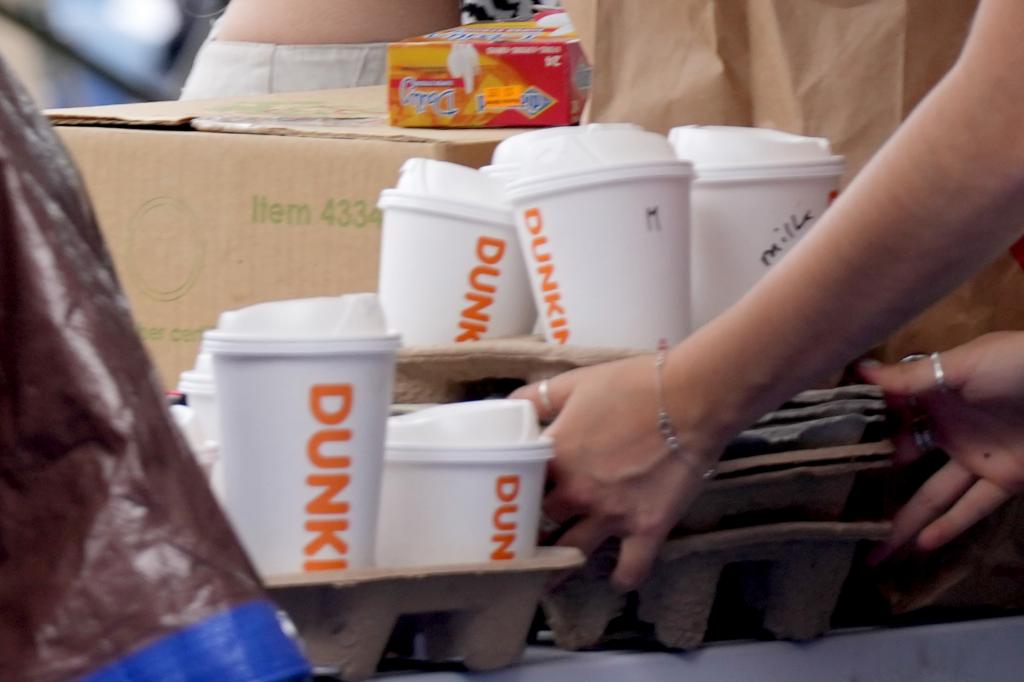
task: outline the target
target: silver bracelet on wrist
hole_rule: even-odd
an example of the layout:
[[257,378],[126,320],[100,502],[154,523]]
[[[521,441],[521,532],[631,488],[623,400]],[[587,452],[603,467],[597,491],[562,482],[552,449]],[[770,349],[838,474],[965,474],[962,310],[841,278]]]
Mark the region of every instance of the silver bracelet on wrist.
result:
[[682,454],[682,446],[676,429],[667,410],[666,405],[663,379],[662,375],[667,356],[667,350],[660,348],[655,357],[655,366],[656,386],[659,406],[657,418],[658,431],[664,439],[670,455],[678,458],[695,473],[705,480],[711,480],[716,474],[715,467],[703,469]]

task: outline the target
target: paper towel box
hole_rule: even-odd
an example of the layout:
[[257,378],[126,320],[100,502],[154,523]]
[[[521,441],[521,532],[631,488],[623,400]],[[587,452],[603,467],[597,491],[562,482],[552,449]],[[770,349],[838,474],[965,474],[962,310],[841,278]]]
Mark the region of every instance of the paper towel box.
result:
[[495,144],[517,131],[410,131],[387,127],[383,87],[218,100],[135,104],[47,112],[82,172],[118,274],[129,299],[137,327],[168,389],[175,385],[179,372],[192,366],[203,331],[214,326],[219,312],[263,301],[376,290],[382,217],[376,207],[379,191],[394,185],[402,162],[411,157],[435,158],[473,166],[488,164]]

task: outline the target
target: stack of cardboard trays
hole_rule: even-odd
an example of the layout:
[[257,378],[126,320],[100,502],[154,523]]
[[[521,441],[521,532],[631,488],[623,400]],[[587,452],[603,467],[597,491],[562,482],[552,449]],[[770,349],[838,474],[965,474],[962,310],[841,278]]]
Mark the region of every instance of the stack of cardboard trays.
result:
[[[891,428],[882,391],[870,385],[801,392],[737,436],[728,447],[715,475],[695,502],[683,510],[646,583],[632,595],[621,594],[609,581],[619,548],[611,542],[592,556],[583,569],[545,598],[543,606],[557,645],[570,649],[620,645],[627,640],[679,649],[692,649],[717,636],[713,624],[727,621],[726,636],[771,636],[786,639],[809,639],[827,631],[858,552],[871,542],[886,539],[890,528],[877,505],[878,487],[890,465],[893,445],[885,439]],[[520,385],[573,369],[639,354],[638,350],[551,345],[533,337],[404,349],[399,352],[395,397],[413,409],[416,404],[498,396]]]

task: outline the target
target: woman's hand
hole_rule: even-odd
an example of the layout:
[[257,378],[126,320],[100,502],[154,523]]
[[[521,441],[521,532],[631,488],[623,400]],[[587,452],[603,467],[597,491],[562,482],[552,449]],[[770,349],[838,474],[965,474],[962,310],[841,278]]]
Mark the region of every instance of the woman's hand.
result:
[[[940,355],[946,388],[939,386],[931,359],[889,366],[863,364],[860,369],[863,378],[882,387],[890,398],[905,404],[911,398],[927,416],[935,444],[949,454],[951,460],[928,480],[896,515],[890,541],[876,549],[868,560],[876,564],[914,538],[919,549],[932,550],[952,540],[1024,489],[1024,333],[1005,332],[986,335]],[[897,464],[907,464],[922,455],[910,430],[897,436]]]
[[542,418],[555,420],[545,433],[554,439],[555,456],[549,472],[549,491],[543,504],[548,517],[561,524],[576,521],[557,544],[576,546],[589,555],[610,537],[621,537],[621,552],[611,581],[623,590],[633,589],[645,578],[664,539],[702,487],[702,474],[711,464],[684,450],[672,456],[658,427],[659,400],[654,357],[640,356],[572,371],[549,379],[549,406],[544,403],[536,384],[521,388],[511,397],[531,399]]

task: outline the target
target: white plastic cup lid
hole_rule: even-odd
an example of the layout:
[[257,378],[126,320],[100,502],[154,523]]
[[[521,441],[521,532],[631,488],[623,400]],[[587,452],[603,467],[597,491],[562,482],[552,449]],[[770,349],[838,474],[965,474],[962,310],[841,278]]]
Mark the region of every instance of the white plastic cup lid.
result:
[[541,128],[531,131],[514,135],[504,140],[497,145],[492,155],[492,165],[504,167],[509,166],[519,166],[524,162],[529,159],[536,145],[542,144],[544,140],[580,134],[585,130],[585,126],[563,126],[561,127]]
[[424,158],[413,158],[406,161],[401,168],[399,178],[395,189],[403,194],[482,205],[492,209],[501,207],[505,204],[501,183],[473,168],[453,163]]
[[627,124],[594,124],[582,127],[579,134],[540,138],[530,147],[528,157],[521,162],[522,177],[537,177],[604,168],[650,163],[678,161],[677,157],[668,141],[664,136]]
[[491,164],[480,168],[480,172],[492,179],[504,185],[519,178],[522,171],[521,166],[517,164]]
[[198,393],[205,394],[213,394],[215,390],[215,383],[212,354],[201,349],[197,357],[194,369],[182,372],[179,379],[178,391],[186,395]]
[[551,146],[553,141],[576,136],[596,136],[600,137],[604,134],[628,135],[634,133],[647,133],[641,127],[630,123],[602,123],[588,125],[545,128],[515,135],[498,144],[492,156],[492,166],[505,167],[525,167],[542,150]]
[[833,154],[828,139],[802,136],[764,128],[729,126],[683,126],[674,128],[670,131],[669,140],[679,158],[694,163],[698,171],[705,169],[756,167],[830,162],[841,163],[843,158]]
[[267,302],[232,311],[226,311],[220,315],[216,332],[244,336],[270,339],[283,338],[350,339],[378,338],[388,335],[387,324],[377,294],[363,293],[332,297],[323,297]]
[[387,448],[389,453],[396,450],[436,451],[440,453],[470,450],[501,450],[525,448],[550,448],[550,441],[541,436],[538,418],[532,401],[506,399],[478,401],[441,405],[388,419]]
[[565,172],[533,176],[527,175],[506,185],[506,194],[513,205],[521,205],[525,202],[534,202],[544,197],[561,195],[583,189],[591,189],[603,186],[610,187],[638,181],[646,182],[652,180],[669,178],[688,183],[694,178],[694,168],[689,162],[675,159],[668,161],[626,164],[614,166],[572,170]]

